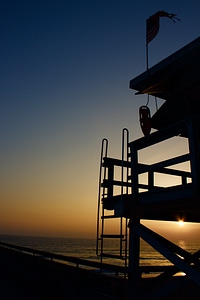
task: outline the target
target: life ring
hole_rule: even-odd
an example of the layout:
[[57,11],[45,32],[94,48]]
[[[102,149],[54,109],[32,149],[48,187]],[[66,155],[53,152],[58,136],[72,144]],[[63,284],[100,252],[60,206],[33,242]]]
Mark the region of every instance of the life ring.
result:
[[146,136],[150,133],[151,129],[151,117],[149,108],[146,106],[141,106],[139,109],[139,119],[141,128],[144,135]]

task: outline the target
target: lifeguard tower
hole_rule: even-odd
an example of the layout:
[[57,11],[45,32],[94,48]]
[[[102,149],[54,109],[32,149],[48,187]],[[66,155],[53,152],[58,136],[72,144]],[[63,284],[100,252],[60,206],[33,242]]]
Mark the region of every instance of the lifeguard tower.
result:
[[[106,256],[123,258],[127,269],[128,285],[128,299],[159,299],[172,289],[176,288],[181,284],[185,286],[190,282],[200,287],[200,253],[191,254],[170,241],[141,224],[141,220],[154,220],[175,221],[182,219],[187,222],[195,222],[200,223],[200,38],[198,38],[130,81],[130,88],[136,91],[136,94],[146,94],[165,100],[164,104],[158,109],[152,117],[147,120],[151,124],[152,132],[134,141],[129,141],[128,129],[123,129],[122,140],[122,156],[119,160],[108,156],[108,142],[105,138],[102,143],[100,170],[97,228],[97,253],[102,259]],[[159,275],[153,278],[150,285],[141,287],[140,246],[140,237],[172,263],[172,267],[160,270]],[[158,146],[163,142],[167,143],[173,137],[186,140],[188,145],[188,152],[183,154],[149,164],[139,161],[139,153],[143,150],[148,151],[153,146]],[[119,253],[110,254],[106,252],[105,245],[108,238],[119,239]],[[168,186],[158,185],[155,181],[156,174],[163,174],[172,178]],[[107,233],[107,222],[113,221],[119,220],[119,234]],[[179,271],[185,272],[186,276],[182,276],[180,280],[172,284],[171,277]],[[186,164],[189,168],[185,171],[177,167],[181,164]],[[146,182],[141,182],[141,175],[146,175]]]

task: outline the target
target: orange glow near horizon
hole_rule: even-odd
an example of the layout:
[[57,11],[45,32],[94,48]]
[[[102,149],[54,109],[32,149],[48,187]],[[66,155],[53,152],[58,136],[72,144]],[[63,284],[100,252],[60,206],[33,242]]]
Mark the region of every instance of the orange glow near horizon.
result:
[[[88,195],[87,190],[81,189],[82,193],[82,197],[78,197],[79,192],[71,194],[71,196],[66,199],[62,200],[58,197],[47,195],[38,201],[29,200],[30,198],[13,198],[8,201],[1,202],[0,234],[39,235],[74,237],[85,237],[96,238],[96,225],[97,203],[97,194],[95,186],[91,191],[91,195]],[[143,224],[162,235],[170,239],[200,239],[200,224],[196,223],[187,223],[182,219],[175,222],[159,221],[142,220]],[[119,233],[119,223],[115,219],[114,222],[107,223],[109,233]],[[5,192],[3,197],[6,197]]]

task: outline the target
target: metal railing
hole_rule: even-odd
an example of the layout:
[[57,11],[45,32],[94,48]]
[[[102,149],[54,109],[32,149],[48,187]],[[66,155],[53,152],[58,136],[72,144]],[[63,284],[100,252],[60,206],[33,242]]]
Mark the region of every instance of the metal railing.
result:
[[[15,245],[7,243],[0,241],[0,250],[3,249],[19,252],[20,254],[33,256],[36,258],[47,260],[48,259],[52,262],[57,262],[62,264],[66,264],[72,265],[76,268],[88,270],[89,268],[96,273],[99,271],[100,273],[104,274],[104,270],[107,276],[109,274],[118,276],[118,275],[127,273],[128,271],[127,267],[122,266],[105,263],[101,263],[97,261],[88,260],[70,256],[47,252],[42,250],[32,249],[32,248]],[[173,268],[173,266],[163,266],[156,265],[152,266],[140,266],[140,270],[141,274],[144,273],[150,274],[151,273],[159,273],[169,269]]]
[[[155,186],[154,179],[154,175],[157,173],[161,173],[165,175],[171,176],[175,176],[180,179],[180,183],[178,184],[166,186],[169,188],[174,186],[181,187],[190,187],[195,186],[198,177],[197,175],[198,171],[196,161],[196,152],[197,147],[195,146],[193,134],[192,123],[190,120],[185,120],[183,121],[172,125],[159,131],[157,131],[146,137],[141,138],[135,141],[129,143],[130,150],[131,154],[132,170],[133,170],[131,177],[133,185],[133,189],[136,194],[140,194],[139,189],[149,192],[150,191],[159,191],[165,187],[156,185]],[[139,151],[172,138],[179,135],[180,132],[185,132],[188,140],[189,153],[184,154],[154,163],[149,165],[140,163],[138,161],[138,155]],[[188,163],[190,167],[191,171],[177,170],[171,167],[182,163]],[[139,175],[147,173],[147,184],[140,184],[139,179]]]
[[101,263],[97,261],[88,260],[76,257],[52,253],[41,250],[34,249],[27,247],[20,246],[7,243],[0,241],[0,248],[5,248],[10,250],[17,251],[23,254],[27,254],[29,255],[36,256],[42,259],[49,259],[50,261],[59,262],[63,264],[67,263],[75,266],[76,267],[86,269],[91,268],[97,271],[97,270],[104,271],[109,271],[115,273],[116,276],[120,273],[124,273],[128,271],[123,266],[119,266],[105,263]]

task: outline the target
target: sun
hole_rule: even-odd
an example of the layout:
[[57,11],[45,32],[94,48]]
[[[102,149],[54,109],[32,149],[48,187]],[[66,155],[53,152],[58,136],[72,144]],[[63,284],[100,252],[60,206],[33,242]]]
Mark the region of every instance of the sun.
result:
[[179,221],[178,219],[178,224],[181,228],[182,227],[184,226],[184,221],[180,219]]

